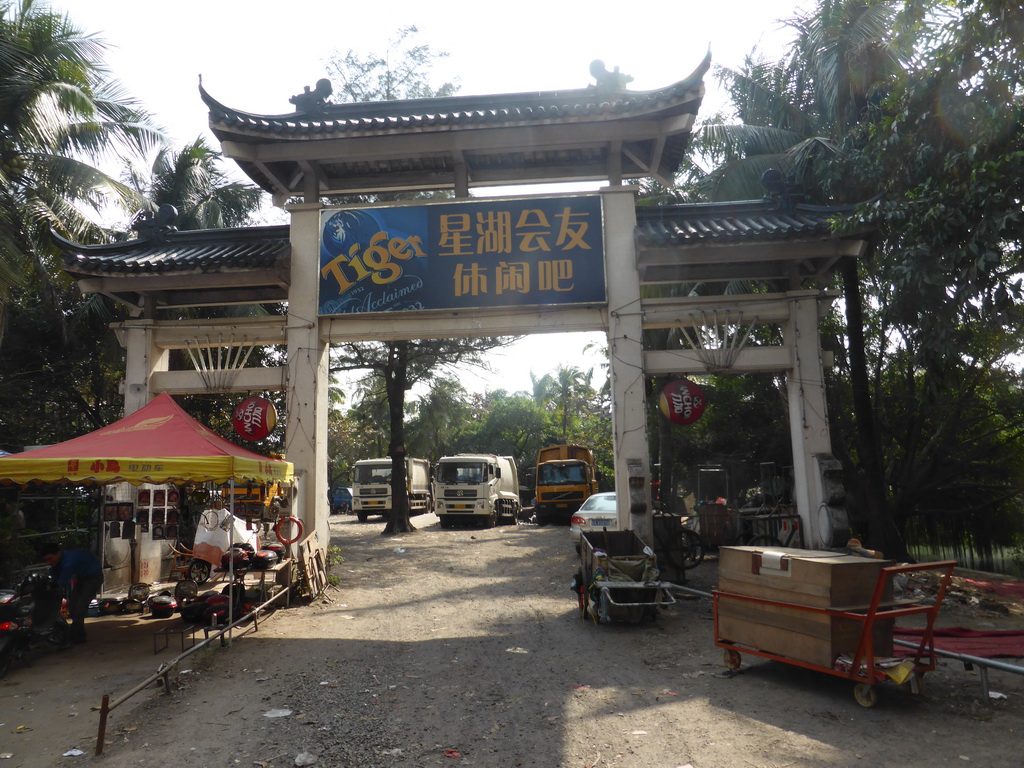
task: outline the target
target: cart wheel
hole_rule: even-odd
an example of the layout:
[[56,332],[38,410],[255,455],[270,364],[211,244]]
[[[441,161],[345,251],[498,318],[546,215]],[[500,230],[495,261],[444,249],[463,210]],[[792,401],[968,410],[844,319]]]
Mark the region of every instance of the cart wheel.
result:
[[687,528],[683,528],[681,533],[682,553],[682,566],[685,571],[694,568],[702,562],[704,558],[705,551],[703,542],[699,534]]
[[854,691],[854,698],[860,706],[867,708],[873,707],[877,701],[877,692],[874,686],[863,683],[855,684]]
[[741,665],[741,654],[733,649],[726,649],[724,652],[724,662],[726,667],[730,670],[734,671],[739,669]]

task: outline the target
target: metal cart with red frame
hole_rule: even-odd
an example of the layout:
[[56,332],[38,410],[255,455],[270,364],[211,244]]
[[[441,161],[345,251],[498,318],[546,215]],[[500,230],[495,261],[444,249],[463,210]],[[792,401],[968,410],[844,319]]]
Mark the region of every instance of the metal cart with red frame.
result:
[[[730,670],[738,669],[741,663],[741,653],[762,657],[849,679],[855,682],[854,697],[861,706],[870,707],[878,701],[875,685],[888,679],[900,684],[909,683],[913,692],[918,694],[923,674],[935,669],[937,656],[934,647],[935,621],[955,566],[955,561],[942,561],[921,564],[885,566],[879,572],[869,606],[862,609],[828,609],[713,590],[715,645],[724,649],[724,662]],[[780,652],[757,647],[750,643],[738,643],[720,634],[720,612],[722,604],[734,602],[738,608],[745,605],[774,606],[783,609],[856,622],[860,625],[859,639],[849,659],[833,659],[833,667],[824,666]],[[874,654],[879,629],[898,618],[924,614],[926,622],[919,646],[907,659],[895,666],[883,668]],[[940,575],[937,591],[933,602],[927,604],[902,600],[882,600],[890,592],[891,580],[897,574],[919,573],[924,571],[939,571]]]

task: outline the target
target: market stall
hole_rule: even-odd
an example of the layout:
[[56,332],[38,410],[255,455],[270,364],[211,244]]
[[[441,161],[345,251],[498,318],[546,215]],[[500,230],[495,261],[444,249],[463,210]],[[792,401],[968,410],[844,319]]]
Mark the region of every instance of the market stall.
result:
[[[223,439],[187,414],[164,392],[140,410],[105,427],[63,443],[0,457],[0,483],[26,485],[51,484],[100,485],[108,488],[101,516],[100,554],[108,571],[107,585],[160,579],[163,563],[169,557],[168,543],[176,539],[178,509],[182,501],[178,487],[189,484],[284,484],[293,482],[294,473],[292,463],[260,455]],[[229,494],[229,501],[233,506],[234,494]]]

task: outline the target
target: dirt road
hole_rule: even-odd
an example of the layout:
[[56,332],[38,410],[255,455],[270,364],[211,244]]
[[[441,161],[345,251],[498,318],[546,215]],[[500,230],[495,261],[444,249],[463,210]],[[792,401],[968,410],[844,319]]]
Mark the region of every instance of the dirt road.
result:
[[[17,754],[7,766],[102,765],[111,767],[156,765],[389,768],[399,766],[582,768],[761,768],[847,766],[1023,766],[1024,678],[993,673],[990,687],[1008,697],[983,704],[978,676],[948,663],[926,677],[924,694],[882,684],[877,706],[867,710],[855,704],[850,681],[746,656],[740,673],[727,673],[714,643],[710,600],[683,600],[652,623],[596,626],[581,621],[569,583],[578,564],[565,528],[530,526],[443,530],[431,514],[414,519],[421,531],[395,538],[380,537],[382,522],[361,524],[349,516],[332,518],[332,540],[346,560],[334,569],[341,585],[312,605],[280,612],[229,648],[201,654],[179,678],[173,697],[144,693],[149,702],[113,713],[104,756],[92,757],[95,734],[84,729],[95,718],[82,713],[72,722],[84,735],[37,743],[38,755]],[[709,590],[716,580],[713,562],[692,571],[689,586]],[[12,720],[0,729],[0,753],[9,751]],[[59,757],[76,743],[85,755]],[[57,721],[54,734],[69,726]]]

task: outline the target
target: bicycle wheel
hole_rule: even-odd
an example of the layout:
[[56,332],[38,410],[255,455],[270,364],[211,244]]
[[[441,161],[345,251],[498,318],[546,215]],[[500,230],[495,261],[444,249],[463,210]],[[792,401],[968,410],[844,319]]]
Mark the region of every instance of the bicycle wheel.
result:
[[685,571],[694,568],[703,561],[705,554],[705,549],[703,541],[698,533],[684,527],[681,531],[682,555],[682,566]]

